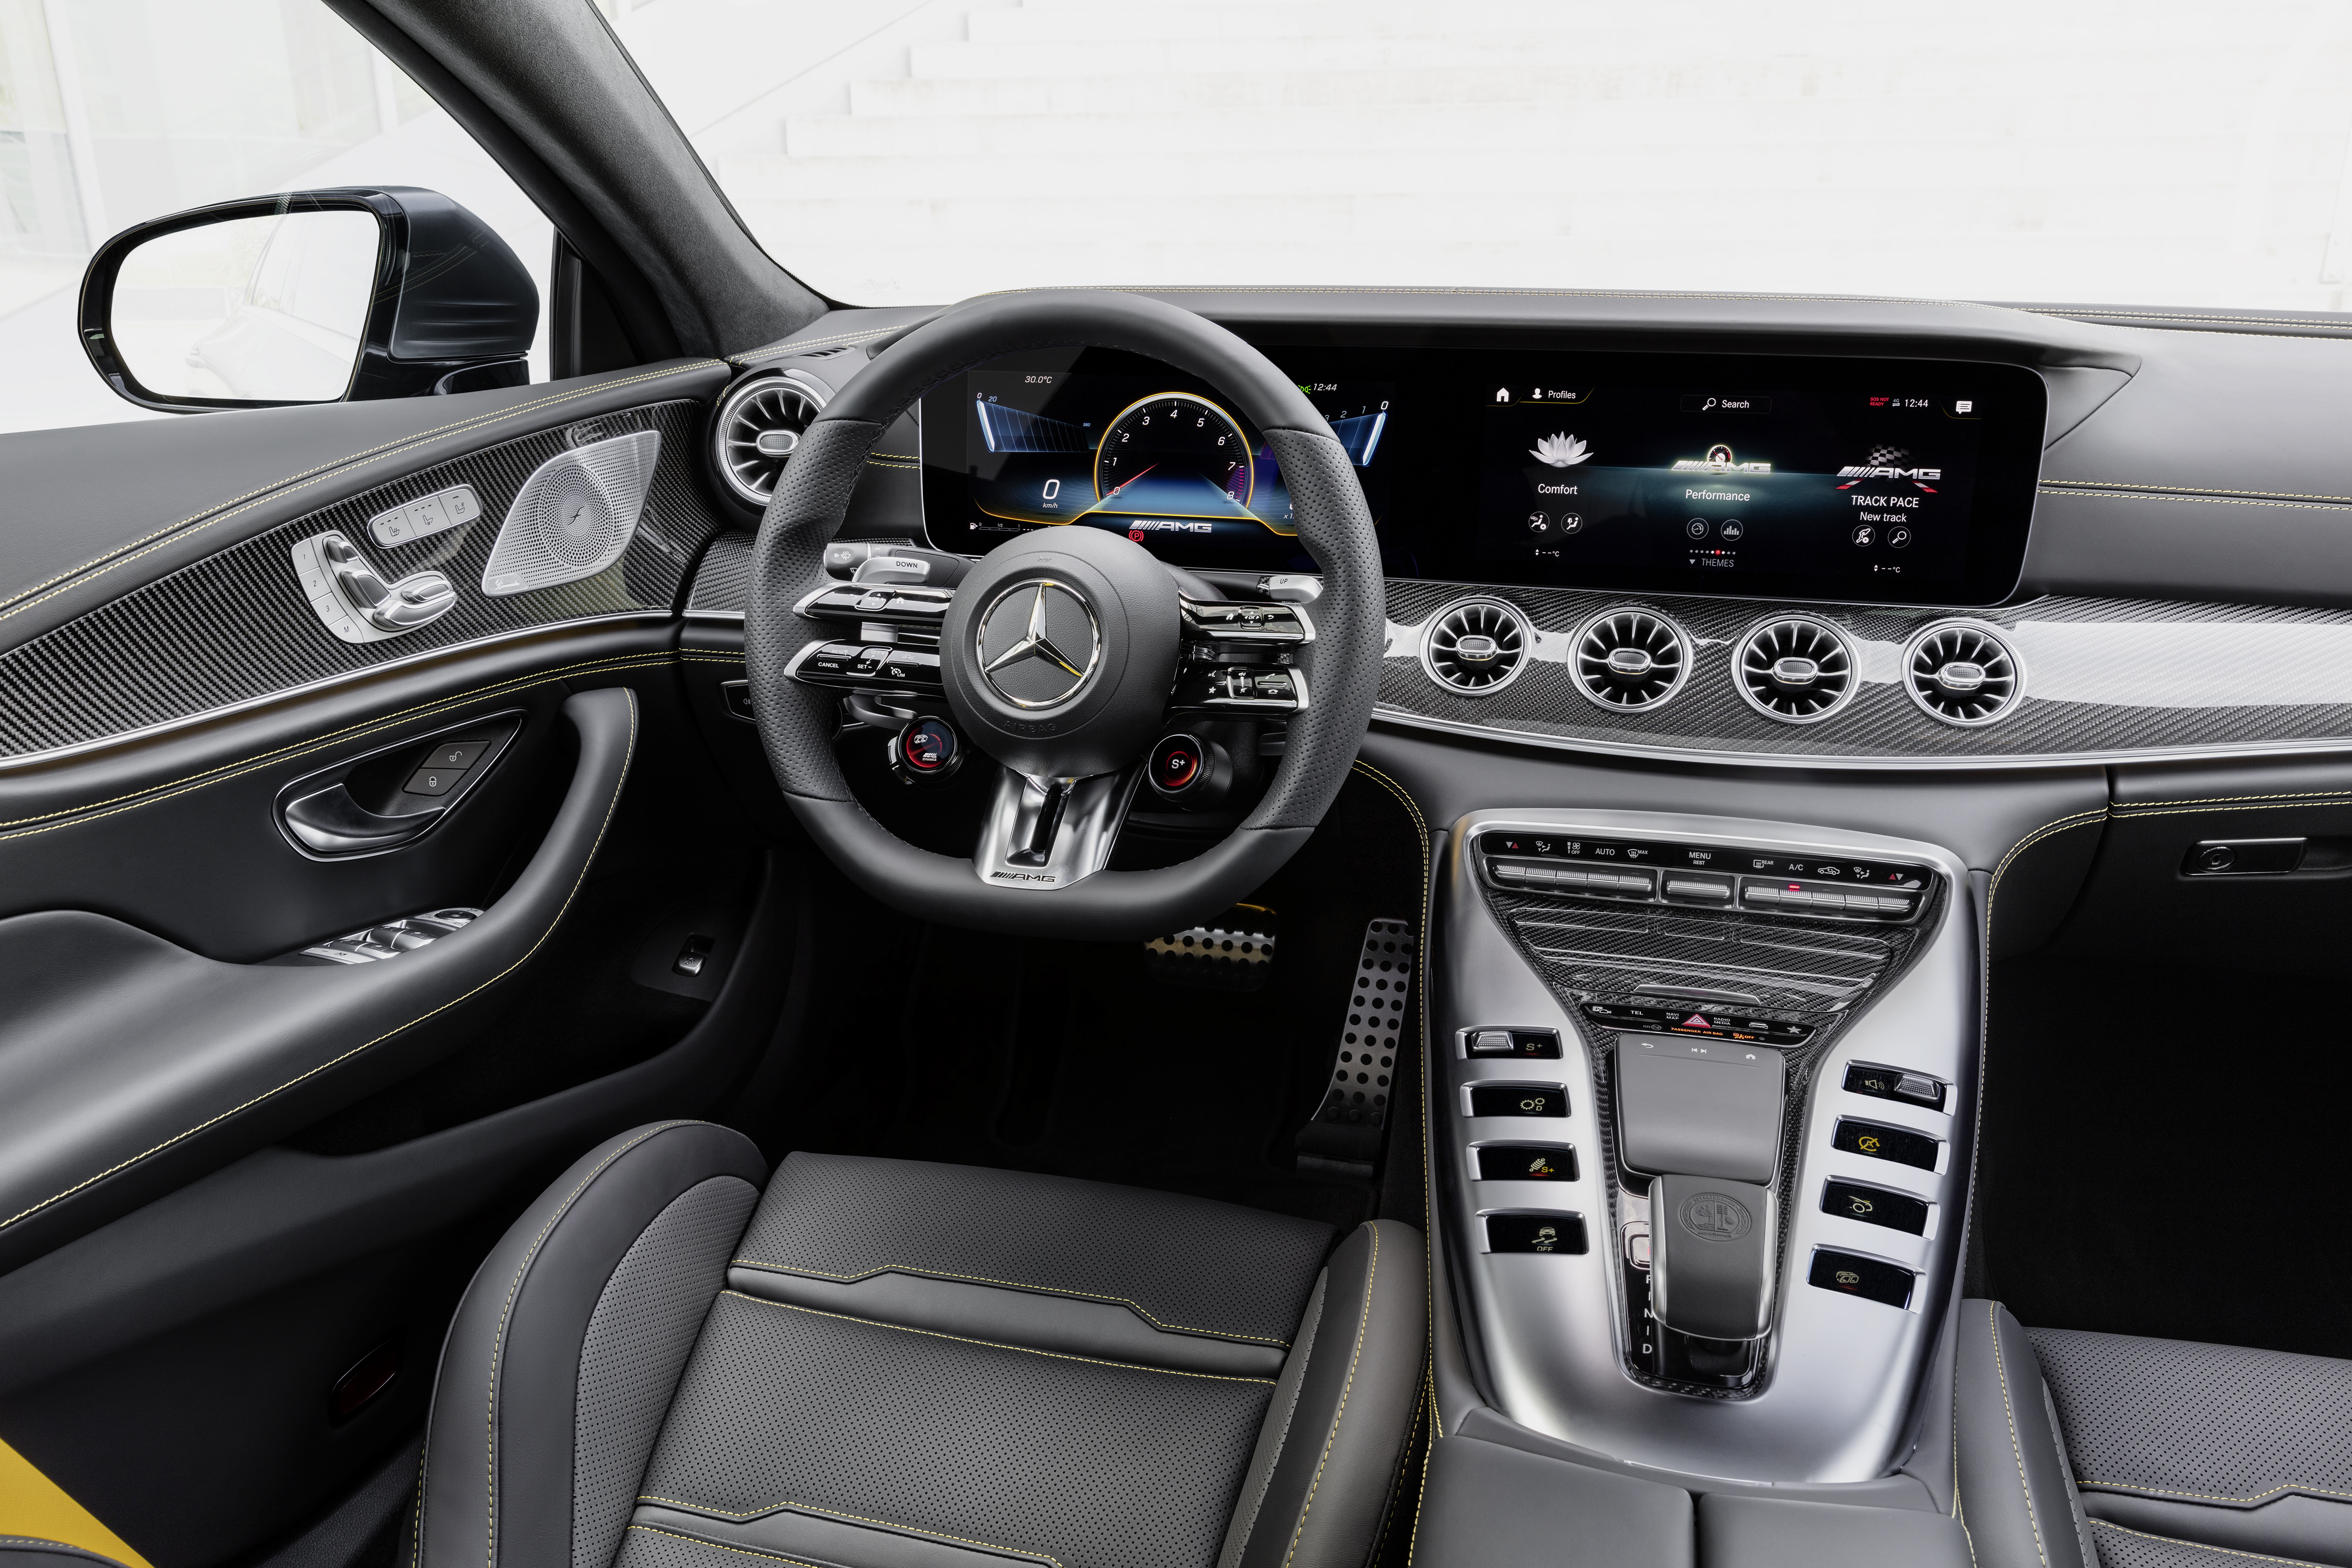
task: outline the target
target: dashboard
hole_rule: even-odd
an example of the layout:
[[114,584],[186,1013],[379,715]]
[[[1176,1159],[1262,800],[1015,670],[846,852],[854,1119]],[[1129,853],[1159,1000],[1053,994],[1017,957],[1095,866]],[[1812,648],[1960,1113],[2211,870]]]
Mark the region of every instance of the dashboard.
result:
[[[1921,359],[1590,353],[1460,347],[1327,347],[1261,344],[1323,415],[1362,480],[1390,577],[1969,606],[2000,604],[2016,585],[2027,542],[2047,398],[2040,377],[2019,365]],[[975,554],[1022,531],[1076,525],[1123,532],[1173,566],[1309,573],[1279,467],[1259,432],[1205,385],[1154,363],[1108,350],[1053,350],[1002,360],[942,384],[923,404],[924,507],[933,547]]]

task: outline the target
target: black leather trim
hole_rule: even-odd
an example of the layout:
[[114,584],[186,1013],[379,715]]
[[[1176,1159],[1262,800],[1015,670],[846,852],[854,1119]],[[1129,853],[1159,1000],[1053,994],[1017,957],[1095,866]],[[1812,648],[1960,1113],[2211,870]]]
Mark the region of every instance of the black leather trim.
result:
[[582,1342],[605,1281],[646,1226],[682,1193],[712,1177],[732,1176],[756,1187],[766,1167],[748,1138],[714,1123],[661,1122],[620,1135],[582,1157],[510,1227],[477,1272],[445,1341],[428,1434],[420,1505],[420,1562],[436,1568],[572,1568],[574,1400]]
[[1391,1219],[1363,1224],[1341,1244],[1326,1268],[1322,1310],[1293,1410],[1285,1412],[1276,1399],[1268,1419],[1287,1420],[1290,1429],[1258,1506],[1258,1517],[1237,1559],[1240,1568],[1354,1568],[1370,1554],[1405,1453],[1421,1394],[1427,1349],[1426,1263],[1421,1233]]
[[1960,1305],[1956,1384],[1959,1514],[1969,1536],[1979,1568],[2102,1568],[2077,1497],[2041,1368],[2023,1330],[1998,1302],[1971,1299]]
[[2084,1509],[2091,1521],[2225,1551],[2274,1556],[2344,1568],[2352,1568],[2352,1504],[2301,1495],[2282,1496],[2253,1508],[2218,1507],[2182,1500],[2087,1489],[2083,1494]]
[[0,921],[0,972],[15,977],[0,1029],[0,1270],[25,1261],[431,1058],[478,998],[530,958],[557,926],[586,876],[626,781],[637,728],[637,698],[625,688],[578,694],[562,710],[580,734],[580,759],[562,805],[534,857],[505,896],[466,931],[388,963],[329,969],[219,963],[102,915],[59,910]]
[[1275,1377],[1284,1369],[1281,1348],[1158,1331],[1123,1305],[890,1271],[853,1281],[835,1281],[740,1266],[728,1269],[728,1287],[771,1300],[884,1323],[1148,1366],[1239,1376]]
[[1967,1534],[1954,1518],[1921,1511],[1708,1493],[1697,1499],[1698,1558],[1703,1568],[1883,1568],[1891,1563],[1908,1568],[1974,1568]]
[[744,1551],[782,1554],[794,1564],[855,1564],[856,1568],[1057,1568],[1056,1560],[1045,1554],[942,1537],[878,1521],[830,1516],[810,1510],[782,1507],[742,1520],[726,1520],[655,1504],[639,1504],[629,1527],[633,1533],[655,1533],[717,1547],[713,1560],[742,1564]]
[[565,382],[436,397],[215,413],[194,417],[93,426],[0,436],[0,470],[9,474],[11,527],[0,532],[0,648],[11,647],[224,547],[410,472],[515,437],[665,399],[713,396],[730,373],[723,361],[689,359]]
[[1457,1436],[1433,1443],[1412,1560],[1415,1568],[1496,1568],[1499,1563],[1545,1568],[1692,1568],[1696,1560],[1695,1511],[1690,1495],[1680,1489]]

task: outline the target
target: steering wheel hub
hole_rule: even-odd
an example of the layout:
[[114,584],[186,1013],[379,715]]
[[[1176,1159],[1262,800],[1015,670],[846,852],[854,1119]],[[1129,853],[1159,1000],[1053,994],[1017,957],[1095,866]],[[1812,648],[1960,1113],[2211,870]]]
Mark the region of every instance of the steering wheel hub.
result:
[[950,710],[972,742],[1011,770],[1035,779],[1081,777],[1122,771],[1156,738],[1174,677],[1182,633],[1177,584],[1148,552],[1117,533],[1070,527],[1022,535],[992,550],[963,580],[940,630],[941,674]]

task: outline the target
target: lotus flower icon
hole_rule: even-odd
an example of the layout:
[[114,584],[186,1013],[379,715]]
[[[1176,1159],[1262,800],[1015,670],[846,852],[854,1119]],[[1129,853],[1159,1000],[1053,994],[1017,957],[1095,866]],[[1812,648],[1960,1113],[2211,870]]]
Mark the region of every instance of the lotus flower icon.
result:
[[1563,468],[1583,462],[1591,455],[1586,443],[1571,435],[1560,433],[1540,438],[1529,454],[1549,466]]

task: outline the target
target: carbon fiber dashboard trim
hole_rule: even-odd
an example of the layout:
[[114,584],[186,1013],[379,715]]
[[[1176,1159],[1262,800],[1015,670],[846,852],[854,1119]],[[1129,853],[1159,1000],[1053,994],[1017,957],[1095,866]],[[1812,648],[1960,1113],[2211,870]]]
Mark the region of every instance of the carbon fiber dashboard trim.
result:
[[732,531],[714,540],[697,570],[685,607],[688,617],[742,621],[750,588],[753,535]]
[[[0,759],[75,748],[254,704],[427,655],[562,624],[671,612],[697,552],[726,524],[707,498],[696,457],[703,407],[683,399],[603,416],[488,447],[370,489],[222,550],[0,655]],[[501,521],[526,478],[550,458],[572,447],[645,429],[661,433],[663,449],[635,537],[622,558],[596,576],[550,589],[493,599],[474,590]],[[367,540],[372,559],[394,576],[436,569],[461,585],[457,605],[427,626],[394,640],[354,645],[340,641],[320,625],[288,561],[291,542],[331,527]],[[371,516],[460,483],[473,486],[483,504],[477,521],[386,547],[365,531]]]
[[[1978,730],[1943,724],[1913,706],[1899,682],[1901,648],[1913,632],[1952,613],[1931,608],[1810,605],[1766,606],[1753,600],[1486,587],[1391,579],[1388,586],[1389,635],[1376,720],[1526,744],[1723,763],[1850,767],[2013,767],[2250,752],[2352,749],[2352,612],[2311,607],[2048,598],[1968,616],[1997,628],[2014,644],[2031,676],[2012,715]],[[1858,691],[1843,709],[1818,725],[1797,728],[1770,721],[1742,699],[1732,665],[1738,640],[1767,607],[1827,620],[1853,639]],[[1581,698],[1568,664],[1572,630],[1595,611],[1620,604],[1657,610],[1683,625],[1696,644],[1693,672],[1670,703],[1635,715],[1600,711]],[[1471,590],[1514,603],[1538,628],[1528,670],[1507,689],[1474,701],[1452,696],[1427,679],[1417,661],[1422,626],[1442,606]]]

